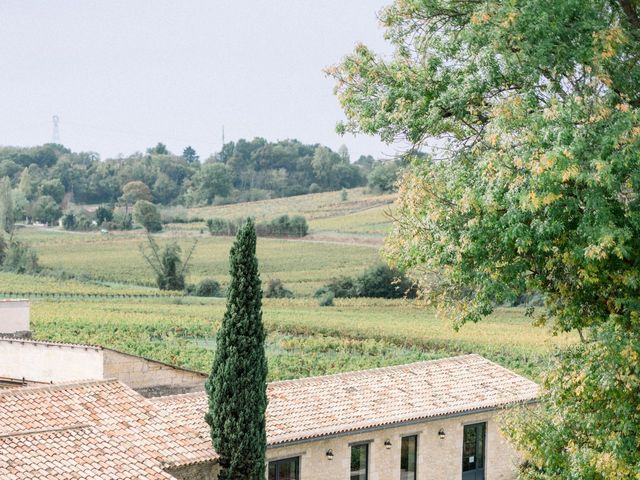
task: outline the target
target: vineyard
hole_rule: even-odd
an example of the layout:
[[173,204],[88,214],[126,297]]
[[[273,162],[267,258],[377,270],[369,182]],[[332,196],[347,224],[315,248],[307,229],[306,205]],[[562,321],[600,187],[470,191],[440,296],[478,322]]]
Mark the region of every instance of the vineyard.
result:
[[[311,294],[336,276],[358,274],[379,260],[379,244],[389,227],[392,196],[374,196],[359,189],[348,191],[348,200],[342,201],[339,192],[334,192],[195,210],[189,214],[233,218],[250,215],[267,220],[283,213],[306,215],[311,228],[310,240],[258,239],[258,254],[263,282],[278,277],[298,298],[264,301],[264,318],[268,334],[269,377],[274,380],[396,364],[474,351],[530,377],[537,377],[554,349],[576,341],[572,336],[552,336],[543,329],[533,327],[520,309],[503,309],[479,324],[466,325],[457,333],[447,321],[439,320],[426,306],[405,301],[364,299],[336,301],[334,307],[319,307]],[[32,321],[35,338],[98,344],[204,372],[209,369],[215,348],[215,333],[225,310],[224,298],[210,299],[182,296],[174,292],[160,292],[154,285],[154,276],[143,260],[138,248],[147,240],[141,231],[101,233],[69,233],[54,229],[31,229],[21,229],[18,235],[37,251],[41,264],[51,271],[74,275],[74,280],[0,273],[0,297],[25,297],[33,300]],[[175,239],[186,249],[194,239],[199,240],[186,281],[193,284],[209,276],[225,286],[228,282],[228,254],[233,238],[213,237],[189,224],[176,224],[156,238],[160,244]]]
[[0,297],[26,297],[30,298],[49,297],[69,298],[80,297],[148,298],[182,296],[182,292],[173,292],[161,291],[154,288],[125,285],[112,285],[83,282],[75,280],[62,280],[50,277],[42,276],[21,275],[12,273],[0,272]]
[[[430,310],[402,301],[337,300],[335,307],[321,309],[311,300],[267,300],[264,306],[264,319],[268,334],[268,353],[271,379],[281,379],[397,364],[473,351],[529,376],[536,377],[554,348],[576,341],[570,336],[551,336],[542,329],[533,327],[518,309],[501,310],[481,324],[465,326],[460,332],[455,332],[449,324],[437,319]],[[201,371],[208,371],[215,348],[215,335],[226,306],[223,299],[159,298],[146,300],[124,299],[69,301],[42,300],[35,303],[32,310],[33,328],[37,338],[50,340],[95,343]]]

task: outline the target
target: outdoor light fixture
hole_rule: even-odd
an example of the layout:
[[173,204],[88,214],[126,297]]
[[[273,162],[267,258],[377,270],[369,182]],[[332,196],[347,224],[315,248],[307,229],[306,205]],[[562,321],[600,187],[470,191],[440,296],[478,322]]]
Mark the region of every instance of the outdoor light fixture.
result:
[[442,440],[444,440],[446,435],[444,429],[441,428],[438,433],[439,438]]
[[332,449],[330,449],[326,451],[326,456],[328,460],[333,460],[334,456]]
[[390,440],[388,438],[386,441],[385,439],[384,445],[387,450],[389,450],[390,449],[392,445]]

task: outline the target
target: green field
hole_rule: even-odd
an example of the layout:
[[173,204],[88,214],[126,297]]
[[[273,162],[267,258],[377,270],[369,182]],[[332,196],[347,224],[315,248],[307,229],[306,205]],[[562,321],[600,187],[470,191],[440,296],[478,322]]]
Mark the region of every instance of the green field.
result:
[[[147,242],[142,231],[104,235],[97,233],[71,233],[48,230],[27,229],[19,235],[37,251],[41,264],[46,267],[84,276],[94,280],[151,286],[155,280],[153,272],[146,264],[138,248]],[[310,295],[333,277],[359,272],[378,260],[378,247],[280,239],[260,238],[258,242],[258,254],[263,281],[278,277],[297,295]],[[187,278],[187,282],[196,282],[206,277],[211,277],[226,285],[228,281],[228,255],[233,239],[228,237],[215,237],[205,234],[180,234],[174,233],[169,236],[158,236],[159,243],[175,237],[186,250],[195,238],[198,242]]]
[[[263,281],[277,277],[298,296],[309,296],[334,277],[359,273],[379,260],[378,252],[383,239],[391,224],[386,212],[392,208],[393,195],[373,195],[359,188],[348,191],[348,199],[342,202],[339,191],[231,205],[209,207],[189,210],[189,215],[204,218],[218,217],[233,218],[253,216],[260,220],[269,219],[282,214],[303,215],[309,220],[311,234],[303,239],[259,238],[258,251]],[[91,281],[153,286],[155,281],[153,272],[145,263],[138,249],[147,242],[144,234],[141,230],[103,234],[96,232],[66,232],[59,229],[23,228],[17,234],[37,251],[41,264],[47,268],[72,274]],[[176,239],[186,250],[195,239],[198,243],[187,277],[188,282],[195,283],[206,277],[214,278],[224,286],[228,283],[228,253],[233,239],[228,237],[213,237],[207,234],[202,223],[169,225],[166,231],[156,236],[159,243]]]
[[[446,321],[438,320],[430,309],[405,301],[377,300],[341,300],[333,307],[320,308],[311,300],[267,300],[264,306],[264,320],[268,333],[268,351],[271,379],[281,379],[397,364],[475,351],[529,376],[536,377],[544,366],[550,352],[575,340],[569,336],[552,336],[542,329],[533,327],[518,309],[500,310],[482,323],[466,326],[456,333]],[[215,347],[214,336],[224,312],[224,300],[178,299],[39,300],[33,305],[32,320],[35,337],[41,339],[99,344],[202,371],[209,369]]]

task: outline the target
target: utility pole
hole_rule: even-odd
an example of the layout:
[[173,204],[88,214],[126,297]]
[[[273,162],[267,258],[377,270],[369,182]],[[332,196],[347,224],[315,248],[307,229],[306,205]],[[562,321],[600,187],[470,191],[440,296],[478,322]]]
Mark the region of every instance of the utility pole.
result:
[[220,153],[220,159],[224,164],[224,152],[225,138],[224,125],[222,125],[222,145]]
[[52,143],[57,144],[61,144],[60,138],[59,125],[59,116],[57,115],[53,115],[52,119],[53,123],[52,142]]

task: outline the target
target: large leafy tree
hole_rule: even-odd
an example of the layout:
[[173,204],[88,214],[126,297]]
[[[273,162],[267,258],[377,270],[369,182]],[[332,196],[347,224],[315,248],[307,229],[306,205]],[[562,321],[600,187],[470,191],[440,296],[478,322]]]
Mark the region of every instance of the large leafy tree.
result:
[[[640,295],[640,154],[640,23],[637,3],[632,0],[473,0],[397,0],[380,14],[395,55],[383,59],[362,44],[330,73],[338,80],[336,90],[348,118],[339,130],[380,135],[386,141],[406,141],[414,151],[421,148],[430,154],[422,158],[416,156],[401,183],[397,226],[385,248],[390,260],[417,273],[426,295],[460,325],[489,315],[495,305],[530,291],[543,293],[546,306],[535,313],[538,323],[548,323],[560,331],[578,330],[584,339],[602,346],[604,331],[625,331],[616,337],[623,344],[639,334],[637,317]],[[526,450],[539,478],[614,478],[606,467],[619,462],[618,472],[634,471],[640,463],[638,439],[612,447],[606,439],[616,436],[618,427],[639,431],[636,417],[627,417],[623,426],[597,422],[603,429],[590,431],[602,441],[592,444],[597,454],[587,463],[576,460],[586,446],[579,435],[572,446],[570,429],[549,430],[546,434],[575,457],[559,466],[534,434]],[[584,365],[564,357],[564,371],[590,393],[576,396],[567,380],[557,385],[558,396],[550,396],[548,406],[565,413],[571,405],[587,414],[602,406],[593,400],[603,395],[602,382],[586,382],[587,375],[599,373],[596,348],[583,350]],[[636,404],[635,390],[615,388],[620,399]],[[596,423],[591,416],[572,416],[584,431]],[[623,366],[606,356],[610,371]]]
[[265,414],[267,404],[266,387],[267,363],[264,348],[265,332],[262,320],[262,293],[256,254],[256,233],[253,221],[248,221],[238,233],[230,254],[230,267],[231,281],[227,295],[227,309],[216,338],[216,351],[212,370],[206,385],[209,398],[209,410],[205,418],[211,429],[211,436],[214,448],[220,456],[220,480],[261,480],[265,478],[266,427]]

